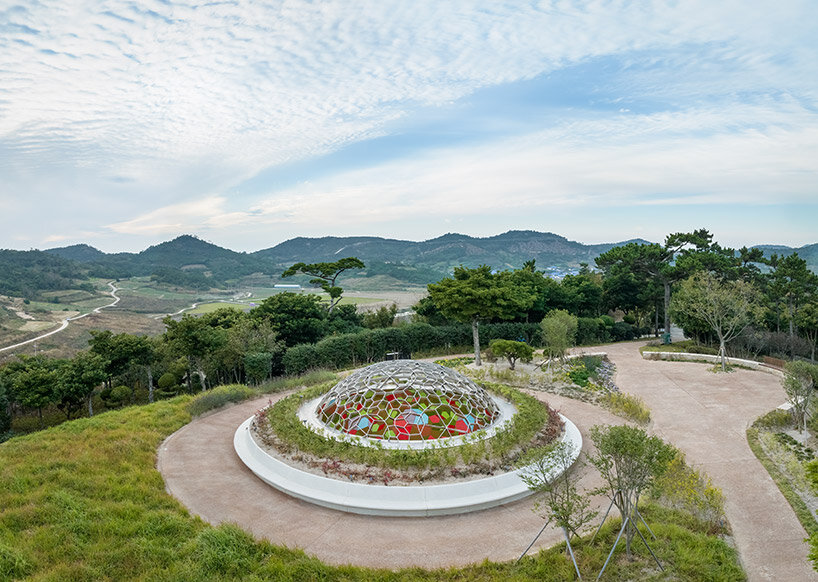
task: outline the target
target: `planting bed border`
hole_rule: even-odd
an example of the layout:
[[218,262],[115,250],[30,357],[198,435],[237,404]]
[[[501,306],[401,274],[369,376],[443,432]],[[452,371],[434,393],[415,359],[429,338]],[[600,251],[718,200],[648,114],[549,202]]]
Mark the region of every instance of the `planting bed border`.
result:
[[[519,475],[526,473],[526,467],[494,476],[437,485],[371,485],[330,478],[301,470],[269,455],[253,439],[250,428],[255,417],[251,417],[241,424],[234,434],[234,449],[241,460],[255,475],[278,490],[295,497],[324,507],[357,514],[398,517],[414,517],[459,514],[490,508],[522,499],[532,493]],[[577,426],[564,416],[560,415],[565,424],[560,440],[571,444],[573,463],[579,455],[582,447],[582,438]],[[555,471],[549,478],[555,477],[559,474]]]

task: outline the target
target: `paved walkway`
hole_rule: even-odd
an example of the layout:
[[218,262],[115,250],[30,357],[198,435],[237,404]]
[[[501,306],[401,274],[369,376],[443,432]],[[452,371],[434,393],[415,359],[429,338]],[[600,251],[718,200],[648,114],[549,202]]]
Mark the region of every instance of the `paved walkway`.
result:
[[[530,499],[467,515],[421,518],[374,518],[324,509],[282,494],[257,479],[239,460],[232,449],[232,436],[239,424],[267,402],[266,396],[195,420],[169,437],[159,449],[158,465],[169,491],[193,513],[212,523],[235,522],[257,536],[285,546],[302,549],[328,563],[393,568],[408,566],[438,567],[463,565],[488,559],[494,561],[515,560],[544,523],[533,511]],[[784,398],[778,378],[771,374],[741,370],[728,374],[712,374],[704,364],[641,360],[636,343],[603,347],[617,366],[617,385],[644,398],[653,413],[653,431],[683,449],[690,463],[702,466],[727,496],[727,510],[739,551],[750,580],[818,580],[807,561],[806,533],[746,443],[745,430],[755,418],[782,403]],[[579,426],[588,449],[588,428],[594,424],[617,424],[623,421],[600,409],[578,401],[547,394],[539,394]],[[533,550],[561,542],[561,531],[547,530]],[[599,476],[587,467],[582,470],[582,487],[591,488],[599,484]],[[598,498],[597,506],[608,505]]]
[[727,374],[713,373],[709,364],[643,360],[633,343],[611,345],[602,348],[617,366],[616,382],[625,391],[642,397],[651,411],[653,433],[674,444],[686,454],[688,463],[701,467],[725,493],[726,511],[748,580],[802,581],[818,579],[807,558],[808,546],[803,541],[807,535],[791,508],[763,467],[751,451],[746,440],[746,430],[756,418],[783,403],[785,399],[778,375],[761,371],[737,370]]

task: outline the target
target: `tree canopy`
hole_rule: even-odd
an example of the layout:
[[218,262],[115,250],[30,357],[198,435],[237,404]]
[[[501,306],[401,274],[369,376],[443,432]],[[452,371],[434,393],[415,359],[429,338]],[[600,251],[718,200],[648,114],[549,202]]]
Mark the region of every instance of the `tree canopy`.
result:
[[327,311],[331,313],[340,300],[343,292],[342,288],[336,284],[337,277],[345,271],[351,269],[362,269],[366,265],[356,257],[347,257],[334,262],[326,262],[307,264],[300,262],[291,266],[282,273],[283,278],[290,277],[300,273],[313,277],[309,283],[322,289],[328,294],[330,299]]
[[532,305],[536,297],[524,288],[511,284],[508,278],[491,272],[490,266],[484,265],[476,268],[455,267],[453,277],[443,279],[437,283],[428,285],[429,296],[443,315],[456,321],[471,323],[476,364],[481,365],[479,334],[478,326],[480,321],[489,321],[493,319],[511,319]]

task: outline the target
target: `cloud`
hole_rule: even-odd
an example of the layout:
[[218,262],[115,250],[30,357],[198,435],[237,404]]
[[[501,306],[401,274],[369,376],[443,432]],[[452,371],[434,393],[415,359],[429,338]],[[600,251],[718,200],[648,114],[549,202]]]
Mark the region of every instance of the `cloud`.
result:
[[[100,9],[97,3],[57,0],[0,8],[0,198],[17,197],[18,216],[38,216],[62,232],[97,231],[101,223],[112,233],[148,236],[195,228],[214,231],[242,225],[327,223],[338,217],[368,225],[439,210],[455,217],[500,212],[512,205],[540,208],[584,204],[668,204],[748,196],[755,204],[776,196],[803,201],[816,173],[804,160],[815,154],[816,28],[811,1],[780,2],[775,11],[738,1],[639,2],[579,1],[570,3],[329,1],[314,3],[286,0],[272,5],[243,0],[195,5],[179,0],[110,0]],[[585,66],[588,70],[575,87],[570,80],[552,94],[531,96],[551,105],[532,110],[523,102],[491,103],[503,120],[463,120],[503,126],[477,144],[434,143],[377,166],[362,158],[340,172],[308,178],[310,182],[253,199],[239,187],[254,176],[344,150],[354,143],[416,130],[428,110],[460,113],[481,90],[554,75]],[[74,227],[65,224],[60,204],[69,199]],[[11,239],[17,230],[44,226],[2,224]]]
[[223,209],[225,202],[224,198],[216,196],[211,196],[198,200],[180,203],[159,208],[126,221],[107,225],[106,228],[121,234],[162,235],[199,230],[201,226],[215,220],[224,213]]

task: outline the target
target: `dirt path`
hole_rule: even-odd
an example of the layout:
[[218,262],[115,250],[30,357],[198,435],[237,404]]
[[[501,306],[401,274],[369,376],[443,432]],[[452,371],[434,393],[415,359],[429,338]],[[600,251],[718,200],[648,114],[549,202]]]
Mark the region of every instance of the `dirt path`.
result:
[[119,289],[111,282],[107,283],[111,289],[110,294],[115,300],[109,304],[98,307],[87,313],[64,319],[58,328],[31,339],[8,346],[0,348],[0,352],[11,350],[35,342],[60,332],[67,328],[70,322],[78,320],[99,312],[103,309],[117,305],[121,299],[116,293]]

